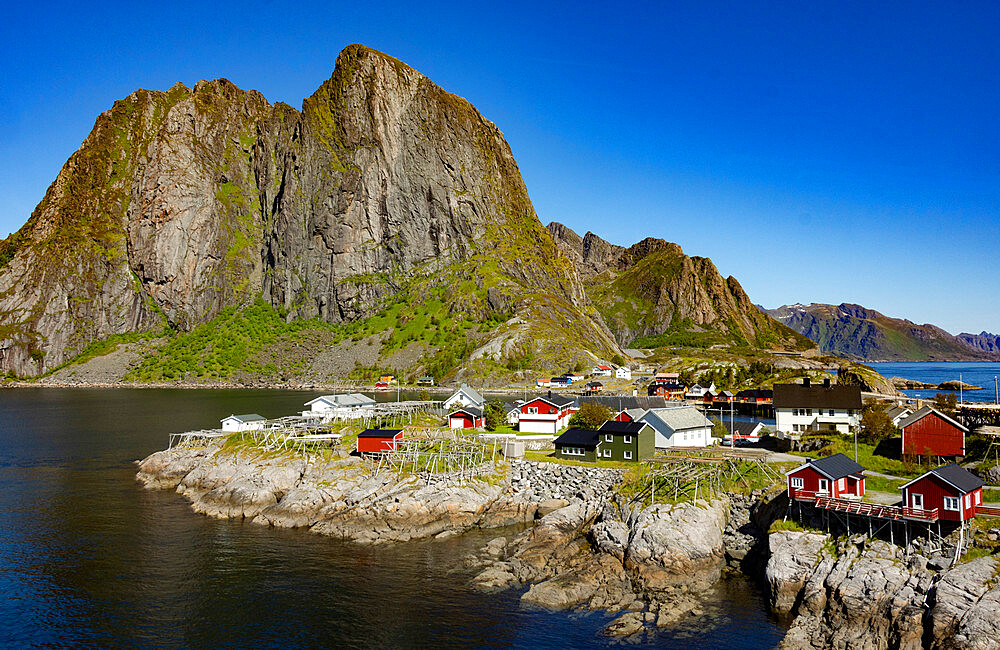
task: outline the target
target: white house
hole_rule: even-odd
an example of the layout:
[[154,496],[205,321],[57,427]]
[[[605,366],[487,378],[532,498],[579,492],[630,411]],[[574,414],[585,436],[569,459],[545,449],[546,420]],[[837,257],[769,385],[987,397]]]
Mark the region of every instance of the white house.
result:
[[452,410],[465,407],[473,407],[481,409],[485,407],[485,400],[479,392],[463,383],[444,403],[443,405],[446,410]]
[[520,407],[523,402],[520,399],[512,403],[505,403],[504,406],[506,422],[513,427],[519,423],[520,415]]
[[346,417],[352,416],[360,417],[376,404],[376,400],[361,393],[350,393],[346,394],[323,395],[305,403],[309,410],[303,411],[302,415],[308,417],[314,417],[331,418],[335,416]]
[[681,447],[705,447],[712,443],[711,431],[713,424],[699,410],[692,406],[682,406],[680,407],[651,409],[641,416],[638,421],[647,423],[656,431],[655,444],[656,448]]
[[597,377],[608,377],[612,376],[613,370],[611,366],[603,365],[597,365],[591,370],[591,375]]
[[231,415],[221,420],[222,430],[226,432],[234,432],[252,430],[258,430],[263,428],[266,418],[258,414],[245,414],[243,415]]
[[806,432],[848,433],[859,424],[862,404],[860,387],[855,386],[832,384],[828,378],[822,385],[813,385],[807,377],[801,384],[774,384],[773,399],[776,421],[775,429],[779,437],[799,439]]
[[615,374],[616,378],[620,379],[631,380],[632,376],[630,368],[626,367],[620,367],[616,369]]
[[899,427],[901,421],[912,415],[914,411],[905,406],[898,405],[886,409],[886,414],[891,420],[894,426]]
[[703,399],[707,393],[716,394],[717,390],[716,386],[713,381],[710,385],[706,387],[696,383],[685,393],[685,398],[699,400]]

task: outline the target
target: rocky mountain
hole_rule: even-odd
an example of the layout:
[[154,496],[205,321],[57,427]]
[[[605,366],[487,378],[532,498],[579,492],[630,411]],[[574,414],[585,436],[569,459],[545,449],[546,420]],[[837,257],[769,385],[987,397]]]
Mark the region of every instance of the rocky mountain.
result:
[[409,369],[453,366],[469,355],[502,363],[510,353],[551,364],[618,353],[619,348],[590,303],[572,266],[537,219],[512,153],[500,130],[463,99],[445,91],[406,64],[359,44],[340,52],[332,76],[296,109],[220,79],[198,82],[193,89],[178,83],[165,92],[138,90],[101,115],[79,150],[70,157],[24,226],[0,244],[0,369],[22,376],[36,375],[62,363],[92,343],[114,335],[162,330],[172,338],[232,314],[232,309],[261,303],[289,323],[308,318],[320,323],[354,325],[347,334],[368,335],[414,349]]
[[957,335],[957,339],[972,349],[976,351],[1000,355],[1000,335],[990,333],[985,331],[977,335],[966,333],[961,333]]
[[723,278],[709,258],[687,256],[679,245],[659,239],[648,238],[626,249],[609,243],[589,231],[583,238],[562,224],[550,223],[548,228],[560,249],[573,261],[587,289],[588,295],[622,346],[654,347],[662,345],[741,345],[769,349],[807,350],[814,347],[812,342],[768,316],[755,306],[734,277]]
[[888,317],[877,311],[854,304],[827,305],[814,303],[809,305],[788,305],[767,311],[771,316],[818,343],[822,352],[863,360],[910,361],[959,361],[988,360],[998,358],[985,351],[973,350],[962,341],[940,328],[930,324],[919,325],[907,320]]

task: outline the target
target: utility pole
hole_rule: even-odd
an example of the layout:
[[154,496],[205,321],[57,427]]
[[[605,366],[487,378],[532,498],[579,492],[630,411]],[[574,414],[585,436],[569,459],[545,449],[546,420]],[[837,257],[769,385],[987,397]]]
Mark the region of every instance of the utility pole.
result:
[[995,377],[995,387],[996,403],[1000,405],[1000,388],[998,388],[998,379],[996,375]]
[[854,434],[854,459],[857,464],[858,457],[858,446],[857,448],[858,443],[857,439],[858,433],[858,426],[853,426]]

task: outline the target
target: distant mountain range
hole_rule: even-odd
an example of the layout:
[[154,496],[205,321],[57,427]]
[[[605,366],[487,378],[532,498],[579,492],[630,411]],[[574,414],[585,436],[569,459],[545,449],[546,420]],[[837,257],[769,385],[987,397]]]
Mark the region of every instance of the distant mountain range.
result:
[[866,361],[976,361],[1000,359],[1000,337],[984,332],[980,335],[962,334],[955,336],[932,324],[916,324],[908,320],[889,317],[877,311],[854,304],[844,303],[837,305],[812,303],[808,305],[796,304],[765,311],[775,319],[816,342],[822,352]]

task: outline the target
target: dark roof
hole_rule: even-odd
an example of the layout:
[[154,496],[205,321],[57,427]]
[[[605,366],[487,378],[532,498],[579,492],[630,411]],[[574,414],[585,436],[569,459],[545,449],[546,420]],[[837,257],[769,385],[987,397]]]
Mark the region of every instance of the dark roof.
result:
[[758,398],[771,399],[773,396],[773,391],[766,389],[746,389],[739,391],[736,395],[736,397],[745,399]]
[[469,414],[476,418],[480,418],[483,417],[483,410],[479,408],[473,407],[463,407],[454,410],[450,413],[454,413],[463,412]]
[[969,493],[984,486],[984,482],[980,479],[955,463],[951,463],[931,470],[922,476],[910,482],[903,486],[905,488],[927,476],[933,474],[956,488],[963,494]]
[[599,436],[598,431],[575,428],[571,428],[566,431],[554,441],[554,445],[569,445],[587,447],[596,447],[599,442]]
[[401,429],[367,429],[357,435],[360,438],[394,438],[404,431]]
[[574,399],[569,397],[557,395],[541,395],[527,401],[524,404],[540,399],[558,407],[564,407],[573,403]]
[[598,386],[603,387],[603,385],[601,382],[593,381],[594,382],[590,382],[586,385],[589,387],[596,387]]
[[601,433],[624,434],[639,434],[643,428],[649,425],[644,422],[632,421],[634,422],[622,422],[611,420],[604,423],[599,430]]
[[820,385],[807,386],[800,384],[775,384],[773,394],[774,408],[822,408],[845,409],[860,409],[862,405],[860,387],[838,384],[828,386]]
[[759,422],[733,422],[731,423],[726,423],[725,425],[730,434],[735,433],[736,435],[745,436],[752,434],[757,427],[763,423]]
[[605,406],[616,413],[629,409],[640,408],[647,410],[654,408],[663,408],[667,406],[667,402],[664,397],[656,396],[651,397],[639,396],[617,396],[606,395],[602,396],[582,396],[575,398],[576,406],[578,407],[585,403],[590,402],[600,404]]
[[258,414],[243,414],[241,415],[232,415],[223,419],[235,418],[244,423],[250,422],[263,421],[267,419]]
[[897,426],[901,429],[907,427],[932,413],[936,414],[939,418],[965,433],[968,433],[968,429],[964,426],[953,419],[930,407],[925,406],[914,413],[901,420]]
[[809,465],[834,480],[862,472],[864,468],[842,453],[838,453],[827,457],[809,461]]

